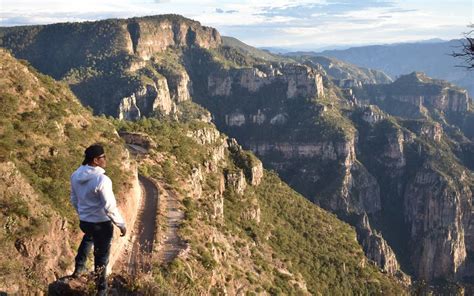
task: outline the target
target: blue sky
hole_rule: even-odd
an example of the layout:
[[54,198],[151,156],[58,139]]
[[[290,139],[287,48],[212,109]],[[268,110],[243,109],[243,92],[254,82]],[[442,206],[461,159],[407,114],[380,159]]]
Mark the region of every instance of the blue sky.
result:
[[461,38],[463,32],[468,31],[467,25],[474,23],[474,0],[429,1],[423,0],[362,0],[358,1],[342,0],[299,1],[293,0],[226,1],[204,0],[198,1],[176,0],[80,0],[0,0],[0,18],[1,26],[6,26],[54,23],[58,22],[96,20],[108,18],[124,18],[128,17],[170,13],[180,14],[198,21],[205,25],[217,28],[221,34],[235,37],[253,46],[282,47],[297,49],[315,49],[327,46],[336,46],[393,43],[423,40],[435,38],[448,39]]

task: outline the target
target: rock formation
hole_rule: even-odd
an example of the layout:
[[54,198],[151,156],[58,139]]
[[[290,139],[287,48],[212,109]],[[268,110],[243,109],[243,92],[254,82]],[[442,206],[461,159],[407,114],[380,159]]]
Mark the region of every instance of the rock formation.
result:
[[[356,98],[377,104],[387,112],[409,118],[418,118],[423,117],[427,110],[435,110],[455,112],[465,112],[471,109],[470,99],[466,90],[461,89],[449,83],[443,81],[431,79],[424,74],[417,72],[402,76],[393,83],[385,85],[367,85],[362,87],[365,92],[356,91]],[[397,106],[396,102],[402,103]]]
[[395,254],[388,244],[379,233],[373,231],[370,225],[367,215],[364,213],[360,218],[357,225],[358,233],[358,239],[363,247],[368,258],[372,260],[386,272],[390,274],[395,275],[399,272],[400,267],[396,258]]
[[212,73],[208,78],[208,90],[211,95],[216,96],[230,96],[234,88],[242,88],[251,93],[255,93],[264,86],[274,83],[283,83],[287,85],[286,98],[291,99],[298,97],[320,97],[324,95],[324,90],[322,76],[318,71],[305,65],[293,64],[288,65],[266,66],[258,65],[252,68],[236,69],[229,71],[223,71]]
[[473,248],[466,243],[466,237],[472,237],[472,231],[469,224],[472,218],[472,190],[461,182],[467,177],[463,173],[457,176],[457,180],[439,173],[432,167],[425,165],[408,185],[404,195],[405,213],[405,218],[410,227],[410,237],[414,251],[411,258],[417,271],[419,277],[428,280],[443,277],[454,279],[459,277],[466,262],[467,252]]
[[[109,20],[85,23],[78,28],[75,24],[68,23],[24,28],[6,28],[0,42],[2,46],[14,51],[16,57],[27,59],[33,66],[57,79],[63,79],[72,85],[78,96],[88,105],[93,107],[96,112],[104,113],[124,119],[134,120],[143,116],[148,116],[153,112],[160,112],[166,115],[177,112],[175,104],[189,100],[192,93],[192,84],[185,70],[169,72],[157,68],[146,76],[152,79],[141,80],[142,71],[148,71],[147,66],[154,68],[154,58],[169,49],[184,49],[194,47],[209,49],[218,47],[222,43],[220,35],[215,29],[202,26],[197,22],[174,15],[165,15],[119,20]],[[100,92],[89,91],[92,85],[101,88]],[[74,52],[68,49],[75,48]]]
[[121,26],[125,26],[129,34],[129,42],[127,48],[130,54],[136,55],[144,60],[149,60],[155,53],[163,51],[170,47],[181,47],[198,46],[204,48],[213,48],[219,46],[222,41],[219,33],[214,28],[204,27],[197,22],[185,20],[177,16],[168,18],[164,17],[160,18],[154,17],[135,18],[129,20]]

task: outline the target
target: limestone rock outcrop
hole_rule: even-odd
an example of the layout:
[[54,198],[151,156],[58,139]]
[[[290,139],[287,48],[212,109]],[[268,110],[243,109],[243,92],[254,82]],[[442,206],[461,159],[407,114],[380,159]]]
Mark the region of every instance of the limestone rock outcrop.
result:
[[168,69],[160,69],[161,73],[165,76],[168,86],[166,87],[169,91],[170,96],[172,101],[176,103],[179,103],[190,100],[193,91],[192,86],[192,82],[187,72],[183,69],[179,70],[174,70],[172,71]]
[[262,162],[250,153],[246,151],[244,151],[234,138],[230,138],[227,142],[228,148],[231,153],[233,158],[238,166],[242,169],[249,184],[255,186],[259,185],[264,175]]
[[359,214],[366,213],[375,213],[381,210],[380,190],[379,185],[375,177],[371,175],[363,165],[358,162],[355,162],[349,166],[344,175],[339,190],[326,201],[321,202],[322,205],[334,211],[341,211],[347,213],[355,213]]
[[126,23],[129,39],[129,43],[128,50],[130,54],[134,54],[147,61],[154,53],[163,51],[170,47],[185,47],[196,46],[204,48],[214,48],[218,46],[222,43],[220,35],[216,29],[202,26],[198,22],[187,20],[185,21],[178,16],[172,17],[147,17],[131,19]]
[[[404,196],[405,212],[405,219],[410,227],[411,244],[414,251],[411,257],[419,277],[426,280],[430,280],[441,277],[449,277],[455,279],[462,273],[468,253],[473,249],[472,244],[473,230],[469,224],[472,217],[472,190],[460,182],[466,176],[459,175],[456,180],[440,173],[434,168],[427,164],[416,173],[416,177],[408,185]],[[467,244],[466,237],[470,238],[471,245]]]
[[258,155],[263,156],[270,153],[278,152],[286,159],[304,157],[304,158],[319,157],[323,160],[335,160],[339,158],[344,158],[349,155],[354,156],[353,151],[343,142],[324,142],[302,143],[277,142],[273,143],[262,143],[256,142],[249,144],[249,148]]
[[287,99],[292,99],[298,97],[322,97],[324,93],[323,79],[321,73],[316,69],[304,65],[296,64],[288,64],[284,65],[273,66],[259,65],[252,68],[234,69],[227,71],[222,70],[211,74],[208,78],[208,91],[211,96],[229,96],[233,93],[233,88],[242,88],[251,93],[257,93],[262,87],[276,82],[283,83],[287,86],[287,90],[286,95]]
[[[365,91],[361,92],[356,91],[357,98],[377,104],[383,109],[389,113],[410,118],[419,118],[424,116],[427,111],[438,110],[448,112],[457,112],[457,113],[469,111],[472,103],[466,90],[457,87],[449,83],[442,81],[429,78],[424,73],[414,72],[413,73],[402,76],[393,83],[385,85],[366,85],[362,87]],[[397,105],[398,101],[402,105]]]
[[171,113],[176,107],[175,103],[171,99],[166,79],[162,77],[155,82],[153,85],[149,84],[140,86],[139,88],[130,95],[122,98],[119,105],[117,113],[119,119],[132,120],[136,120],[145,115],[147,116],[155,111],[159,111],[165,114]]
[[373,105],[369,105],[363,110],[362,119],[363,120],[368,123],[371,124],[373,124],[379,122],[385,118],[384,114],[377,107]]
[[247,207],[242,211],[241,215],[241,219],[248,221],[253,221],[258,224],[259,222],[260,224],[261,216],[261,210],[258,204],[258,200],[255,199],[251,199],[248,203]]
[[358,240],[363,247],[366,255],[369,259],[373,261],[386,272],[392,275],[396,275],[400,271],[400,267],[394,252],[388,244],[378,232],[373,231],[370,225],[369,220],[365,213],[360,216],[357,226]]
[[150,136],[144,133],[136,133],[120,131],[119,136],[124,140],[126,144],[136,145],[145,148],[145,149],[156,148],[156,144]]
[[441,124],[436,122],[432,124],[419,124],[416,128],[415,132],[421,136],[425,137],[432,140],[436,142],[440,142],[442,138],[443,134],[443,128]]
[[406,164],[406,160],[404,152],[404,134],[399,130],[397,130],[386,134],[387,143],[384,146],[383,153],[381,156],[380,161],[386,163],[390,167],[396,169],[402,169]]
[[230,171],[225,174],[227,187],[232,188],[237,194],[242,195],[247,186],[247,182],[246,181],[245,176],[242,170],[239,170],[235,171]]

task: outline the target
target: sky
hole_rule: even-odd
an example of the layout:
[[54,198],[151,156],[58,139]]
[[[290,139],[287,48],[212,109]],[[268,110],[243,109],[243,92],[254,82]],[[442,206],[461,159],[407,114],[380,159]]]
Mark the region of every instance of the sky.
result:
[[469,30],[468,25],[474,23],[474,0],[431,0],[321,0],[317,1],[275,0],[244,1],[208,0],[193,1],[183,0],[5,0],[0,0],[0,26],[11,26],[86,21],[114,18],[125,18],[139,16],[174,13],[199,21],[203,25],[217,28],[222,35],[234,37],[250,45],[258,47],[272,47],[305,50],[310,50],[333,47],[418,41],[438,38],[446,40],[460,38]]

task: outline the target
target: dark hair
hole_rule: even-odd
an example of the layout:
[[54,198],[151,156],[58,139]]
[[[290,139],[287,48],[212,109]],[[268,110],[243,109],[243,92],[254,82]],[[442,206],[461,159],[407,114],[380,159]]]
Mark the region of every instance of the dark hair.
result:
[[85,165],[89,163],[95,158],[105,153],[104,150],[104,149],[101,145],[97,144],[94,144],[85,149],[84,156],[84,160],[81,165]]

